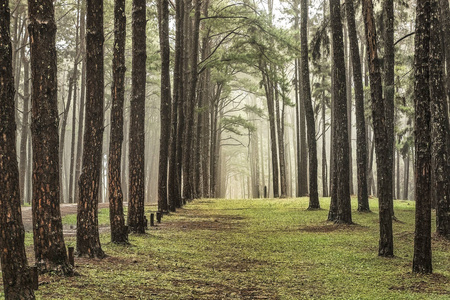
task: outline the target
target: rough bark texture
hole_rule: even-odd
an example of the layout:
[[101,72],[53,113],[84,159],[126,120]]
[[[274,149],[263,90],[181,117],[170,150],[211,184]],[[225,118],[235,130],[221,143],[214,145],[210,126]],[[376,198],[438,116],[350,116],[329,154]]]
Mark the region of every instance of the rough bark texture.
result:
[[113,79],[111,91],[112,99],[111,117],[110,126],[111,128],[108,167],[109,195],[110,218],[111,236],[111,242],[115,243],[124,244],[128,243],[128,229],[125,225],[125,221],[123,209],[123,195],[121,183],[121,164],[123,133],[123,112],[125,93],[125,73],[126,69],[125,62],[126,19],[125,10],[125,0],[116,0],[114,10],[115,27],[114,32],[115,37],[114,44],[113,71]]
[[12,51],[10,36],[10,14],[8,1],[2,0],[0,4],[0,174],[2,174],[0,200],[0,234],[1,262],[4,294],[6,300],[21,299],[35,299],[32,284],[32,280],[26,256],[24,242],[25,231],[22,223],[19,186],[19,173],[16,155],[16,137],[15,133],[16,127],[15,121],[14,82],[12,66]]
[[334,78],[333,89],[335,105],[334,103],[335,141],[335,158],[334,171],[337,177],[335,186],[334,187],[336,194],[337,213],[335,216],[334,221],[338,223],[352,224],[349,184],[349,160],[347,112],[346,83],[345,67],[342,26],[340,10],[340,0],[330,0],[330,11],[333,51],[332,57],[334,66]]
[[434,161],[433,169],[434,177],[433,188],[436,193],[437,198],[436,213],[436,230],[437,234],[450,240],[450,213],[449,209],[450,197],[450,187],[449,164],[447,148],[447,134],[449,129],[448,122],[448,115],[446,103],[446,94],[444,86],[444,76],[443,61],[440,30],[439,13],[439,5],[438,0],[431,0],[430,29],[430,52],[429,57],[430,77],[429,81],[430,85],[431,106],[432,146],[431,150]]
[[393,0],[384,0],[384,15],[385,17],[384,22],[385,26],[384,37],[384,86],[385,120],[386,132],[389,143],[388,154],[384,163],[389,170],[390,177],[387,179],[390,181],[392,192],[392,199],[390,205],[391,214],[394,216],[393,206],[394,190],[395,185],[394,176],[395,172],[394,165],[394,145],[395,141],[394,126],[394,113],[395,109],[394,104],[394,99],[395,93],[394,86],[395,72],[394,74],[395,60],[394,35],[394,9]]
[[377,166],[377,178],[379,191],[378,195],[379,199],[380,235],[378,255],[388,257],[393,255],[393,244],[392,221],[391,209],[392,197],[392,169],[389,168],[389,153],[391,145],[386,124],[385,109],[385,105],[382,94],[380,66],[377,50],[377,46],[376,27],[374,17],[372,0],[364,0],[362,5],[365,27],[365,32],[367,44],[367,49],[372,105],[372,114],[375,142],[375,146]]
[[179,130],[181,125],[179,120],[180,116],[181,104],[180,97],[182,89],[181,63],[182,59],[183,37],[183,0],[176,0],[176,26],[175,49],[174,74],[173,101],[171,111],[171,129],[170,152],[168,182],[168,204],[158,202],[158,210],[165,212],[169,210],[171,211],[175,211],[177,207],[181,207],[181,189],[180,191],[181,180],[179,171],[180,169],[180,162],[181,154],[179,153],[181,148],[181,135]]
[[53,1],[29,1],[29,27],[31,58],[32,84],[32,132],[33,154],[33,228],[35,259],[39,272],[56,271],[71,275],[73,271],[68,261],[63,235],[62,223],[60,211],[60,173],[58,153],[59,146],[58,131],[57,80],[56,51],[55,44],[56,28],[54,13]]
[[430,1],[424,0],[417,0],[416,17],[415,52],[415,83],[414,87],[415,97],[415,151],[416,155],[415,170],[415,191],[416,207],[414,249],[413,267],[412,270],[416,273],[432,273],[431,252],[431,160],[430,107],[429,72],[428,59],[430,47]]
[[169,4],[168,0],[158,0],[158,11],[159,29],[161,62],[161,95],[160,116],[161,122],[160,141],[159,162],[158,185],[158,206],[162,207],[167,205],[167,185],[168,169],[169,149],[171,125],[171,107],[170,74],[170,56],[169,33]]
[[363,212],[370,211],[368,198],[367,181],[367,161],[366,132],[364,102],[364,92],[362,78],[361,63],[358,44],[355,20],[355,12],[352,0],[345,3],[350,47],[350,53],[351,57],[355,92],[356,127],[357,133],[357,169],[358,203],[358,211]]
[[144,162],[145,152],[145,96],[146,74],[146,0],[133,0],[132,25],[132,47],[133,51],[132,66],[132,84],[131,107],[131,120],[129,134],[130,141],[129,144],[129,183],[128,226],[130,231],[136,233],[145,233],[144,214],[145,174]]
[[309,205],[308,209],[319,209],[320,205],[318,195],[317,176],[318,178],[317,148],[314,114],[311,96],[309,67],[308,52],[308,0],[301,0],[301,71],[303,106],[305,111],[307,126],[308,149],[309,159]]
[[77,221],[77,255],[95,258],[103,258],[105,255],[101,247],[98,228],[98,202],[101,164],[102,159],[103,123],[104,82],[103,73],[103,44],[104,40],[103,31],[103,0],[87,0],[86,41],[86,112],[85,116],[86,120],[83,143],[82,170],[78,183],[79,187],[79,195]]

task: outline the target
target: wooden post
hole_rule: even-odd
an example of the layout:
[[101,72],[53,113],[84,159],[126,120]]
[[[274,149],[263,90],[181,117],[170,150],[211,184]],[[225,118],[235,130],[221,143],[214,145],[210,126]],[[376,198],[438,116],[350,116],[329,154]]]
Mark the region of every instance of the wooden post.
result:
[[154,221],[154,213],[151,213],[150,216],[150,225],[151,227],[155,226]]
[[264,186],[264,198],[267,198],[268,197],[267,192],[267,186]]
[[38,290],[39,281],[38,280],[38,270],[37,266],[32,266],[30,269],[30,271],[32,279],[33,288],[34,290]]
[[148,226],[148,221],[145,215],[144,218],[144,226],[147,230]]
[[163,213],[158,211],[156,214],[157,222],[160,223],[161,223],[162,214]]
[[74,247],[68,247],[68,256],[69,262],[72,267],[75,267],[74,260]]

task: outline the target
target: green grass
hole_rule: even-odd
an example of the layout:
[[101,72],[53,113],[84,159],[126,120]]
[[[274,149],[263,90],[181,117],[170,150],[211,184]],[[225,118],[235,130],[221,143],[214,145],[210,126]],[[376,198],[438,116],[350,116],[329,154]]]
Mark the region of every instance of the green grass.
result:
[[[323,210],[307,211],[308,198],[275,200],[196,200],[176,213],[164,216],[162,224],[149,230],[147,235],[130,235],[131,246],[120,246],[109,243],[109,234],[101,235],[103,248],[110,257],[101,260],[75,259],[79,276],[64,278],[46,275],[40,277],[41,285],[36,294],[39,299],[257,299],[450,299],[450,263],[448,259],[450,243],[433,237],[433,275],[416,275],[411,273],[414,229],[414,202],[395,201],[395,213],[400,222],[394,222],[394,236],[395,258],[382,258],[377,256],[378,244],[378,213],[353,213],[353,219],[356,224],[351,226],[335,225],[325,221],[328,213],[329,199],[321,199]],[[377,212],[377,202],[372,200],[370,204],[373,211]],[[75,238],[67,238],[67,245],[75,245]],[[357,208],[354,200],[353,209]]]

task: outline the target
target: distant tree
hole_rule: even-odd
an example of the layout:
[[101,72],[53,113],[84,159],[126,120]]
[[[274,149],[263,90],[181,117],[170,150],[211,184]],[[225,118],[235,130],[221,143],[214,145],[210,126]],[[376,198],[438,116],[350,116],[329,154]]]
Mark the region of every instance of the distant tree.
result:
[[374,18],[372,0],[363,0],[362,13],[364,17],[365,31],[367,46],[367,52],[369,67],[370,86],[372,103],[372,117],[375,139],[375,144],[377,167],[377,173],[379,204],[380,232],[379,250],[377,255],[389,257],[393,255],[393,244],[392,221],[391,207],[393,187],[392,186],[392,169],[389,168],[389,156],[391,144],[391,140],[388,136],[388,129],[386,124],[385,107],[385,103],[383,99],[381,82],[380,63],[378,58],[376,24]]
[[63,231],[60,210],[60,173],[58,153],[59,146],[57,92],[57,62],[55,41],[56,35],[53,0],[39,1],[28,1],[30,46],[31,53],[32,89],[31,99],[32,103],[32,131],[33,153],[33,233],[36,264],[40,272],[57,271],[66,274],[72,274],[73,270],[69,263],[63,236]]
[[432,273],[431,240],[431,150],[431,134],[430,121],[431,117],[430,106],[430,96],[429,81],[430,72],[429,68],[430,40],[430,17],[431,9],[430,5],[432,1],[424,0],[418,0],[416,10],[415,58],[414,64],[415,70],[415,86],[414,90],[415,96],[415,147],[416,157],[415,170],[416,174],[415,181],[415,196],[416,202],[414,252],[413,265],[412,272],[419,273]]
[[115,22],[114,35],[115,33],[113,67],[113,79],[111,91],[112,99],[111,117],[110,128],[111,126],[108,169],[109,191],[110,222],[111,230],[111,242],[116,243],[128,243],[128,230],[125,225],[125,221],[123,209],[123,195],[121,183],[121,163],[123,135],[123,110],[125,94],[125,73],[126,69],[125,62],[126,21],[125,6],[125,0],[115,0],[114,16]]
[[1,264],[5,299],[35,299],[34,294],[31,275],[26,256],[24,241],[24,230],[21,213],[19,185],[19,173],[16,155],[15,115],[14,88],[14,82],[12,66],[12,50],[10,36],[10,19],[9,0],[0,1],[0,113],[0,155],[0,173],[2,177],[0,184],[1,191],[0,196],[0,228]]
[[168,169],[169,151],[171,127],[171,98],[170,75],[170,55],[169,32],[169,0],[158,0],[158,18],[160,42],[161,66],[161,97],[160,114],[161,126],[159,160],[158,187],[158,206],[162,207],[167,205],[168,201],[167,197],[168,193],[167,185]]
[[315,126],[314,114],[311,95],[309,64],[308,37],[308,0],[302,0],[301,3],[301,78],[302,82],[301,86],[302,90],[303,105],[306,113],[307,128],[309,163],[309,205],[308,209],[319,209],[320,205],[318,196],[317,177],[318,177],[317,172],[318,167],[317,160],[317,148]]
[[101,247],[98,228],[98,203],[101,163],[102,159],[103,123],[104,83],[103,60],[103,44],[104,40],[103,31],[103,0],[87,0],[86,41],[86,122],[84,131],[82,172],[79,179],[79,195],[77,219],[77,252],[78,256],[85,256],[93,258],[103,258],[105,255]]
[[347,108],[346,83],[343,36],[340,7],[340,0],[330,0],[330,14],[332,37],[332,49],[333,69],[334,73],[333,80],[334,108],[334,147],[334,170],[336,178],[334,178],[333,187],[336,198],[336,209],[331,220],[338,223],[352,224],[351,207],[349,185],[349,161]]
[[128,223],[129,230],[135,233],[145,233],[144,208],[145,182],[145,170],[144,165],[145,149],[145,96],[146,74],[146,0],[133,0],[132,27],[132,47],[133,51],[132,66],[132,85],[131,108],[130,141],[129,162],[130,166],[129,179]]
[[366,130],[365,116],[364,99],[364,91],[362,79],[361,59],[360,58],[355,19],[355,13],[353,3],[353,1],[349,1],[345,4],[350,47],[350,52],[352,65],[354,86],[355,90],[355,103],[356,117],[357,139],[357,175],[358,197],[358,211],[362,212],[366,211],[370,211],[368,198],[367,183],[367,163]]

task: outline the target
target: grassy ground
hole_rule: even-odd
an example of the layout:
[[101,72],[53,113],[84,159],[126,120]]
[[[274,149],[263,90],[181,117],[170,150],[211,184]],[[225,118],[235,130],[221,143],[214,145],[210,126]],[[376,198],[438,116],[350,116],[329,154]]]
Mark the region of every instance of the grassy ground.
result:
[[[396,217],[402,222],[394,222],[394,237],[395,257],[390,259],[377,257],[378,229],[378,213],[361,214],[356,212],[352,216],[356,226],[339,226],[326,222],[329,199],[321,199],[321,204],[326,210],[306,211],[308,198],[276,200],[197,200],[175,213],[164,217],[162,224],[149,230],[147,235],[130,235],[131,246],[119,246],[109,243],[109,234],[102,234],[102,246],[109,257],[102,260],[75,259],[79,276],[64,278],[49,275],[41,276],[37,299],[450,299],[450,262],[448,258],[450,243],[433,238],[433,258],[434,274],[426,276],[411,274],[413,247],[414,202],[396,201],[395,206]],[[75,246],[75,237],[69,237],[66,241],[69,246]],[[371,201],[372,210],[377,211],[376,201]],[[65,223],[71,223],[71,217],[65,217]],[[106,210],[102,218],[108,219]]]

